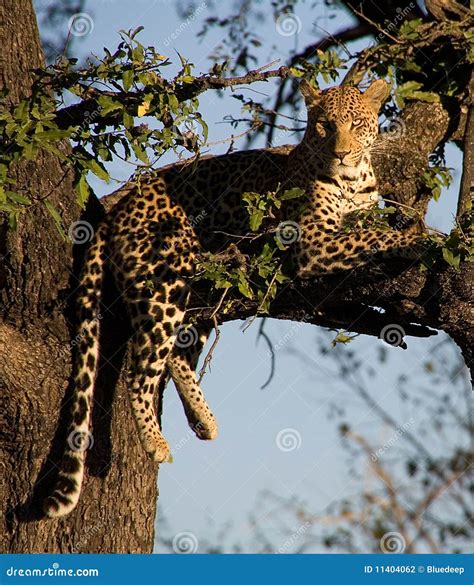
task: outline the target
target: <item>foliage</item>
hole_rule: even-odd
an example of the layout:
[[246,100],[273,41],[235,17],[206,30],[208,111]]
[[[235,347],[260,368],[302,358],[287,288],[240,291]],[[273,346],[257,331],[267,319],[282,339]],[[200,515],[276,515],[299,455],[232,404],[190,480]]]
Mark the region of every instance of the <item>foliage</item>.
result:
[[234,286],[243,297],[258,301],[257,313],[262,314],[267,313],[271,302],[276,296],[279,285],[289,280],[283,272],[282,254],[290,248],[279,235],[278,229],[274,225],[278,215],[278,211],[285,201],[301,197],[304,193],[301,189],[293,188],[285,191],[278,189],[274,192],[269,192],[262,194],[251,192],[242,195],[249,215],[249,233],[242,237],[238,243],[249,239],[260,244],[258,251],[245,256],[241,255],[236,267],[232,261],[224,263],[222,254],[209,254],[199,264],[197,270],[197,278],[210,280],[216,289],[229,289]]
[[[196,154],[201,144],[207,140],[207,127],[198,110],[199,104],[196,98],[179,101],[176,90],[194,81],[191,64],[181,57],[181,69],[172,81],[161,76],[162,69],[170,64],[168,58],[157,53],[153,47],[145,47],[136,38],[142,27],[135,30],[121,33],[122,41],[113,53],[105,47],[103,58],[88,61],[86,67],[78,68],[76,59],[64,58],[59,62],[37,72],[30,97],[11,108],[7,104],[7,95],[3,96],[5,102],[0,113],[0,131],[3,148],[0,154],[0,210],[9,213],[12,222],[36,198],[35,194],[17,192],[10,170],[12,164],[20,160],[36,160],[40,149],[54,154],[74,171],[79,204],[84,205],[90,193],[87,177],[90,171],[104,181],[111,180],[105,164],[116,157],[128,162],[137,163],[142,170],[150,167],[169,149],[179,152],[183,145]],[[187,124],[195,128],[194,141],[184,143],[179,127]],[[72,99],[81,107],[79,118],[74,116],[74,107],[66,108],[68,115],[61,116],[60,106]],[[71,141],[71,149],[64,148],[60,144],[65,140]],[[152,129],[144,120],[159,124]],[[86,108],[90,101],[95,105],[91,111]]]
[[[474,248],[472,242],[472,234],[467,234],[463,232],[460,226],[456,226],[451,232],[447,238],[439,234],[433,233],[429,235],[429,240],[435,247],[436,252],[433,256],[427,255],[421,267],[424,270],[431,267],[434,261],[437,259],[440,252],[444,261],[455,269],[459,269],[461,262],[474,262]],[[471,225],[473,223],[471,217]]]
[[439,201],[443,187],[447,187],[451,184],[452,178],[450,170],[444,167],[433,166],[426,169],[425,173],[421,177],[422,182],[429,188],[435,201]]
[[304,60],[300,60],[296,66],[290,69],[292,75],[298,78],[304,77],[316,80],[320,76],[325,83],[328,84],[337,80],[345,66],[347,59],[343,59],[335,50],[329,49],[325,52],[317,48],[314,58],[314,63]]
[[422,101],[433,103],[437,103],[440,101],[440,97],[437,93],[424,91],[419,91],[422,86],[421,82],[411,81],[407,81],[396,88],[394,97],[395,101],[400,108],[403,108],[407,99]]

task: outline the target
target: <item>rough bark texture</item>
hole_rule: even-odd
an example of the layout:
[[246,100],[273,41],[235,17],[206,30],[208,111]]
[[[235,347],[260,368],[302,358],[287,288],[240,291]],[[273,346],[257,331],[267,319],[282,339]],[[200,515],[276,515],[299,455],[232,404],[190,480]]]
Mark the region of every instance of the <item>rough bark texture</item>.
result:
[[[18,164],[16,170],[17,187],[37,201],[20,220],[17,228],[12,230],[0,216],[0,374],[2,446],[2,479],[1,494],[3,517],[1,552],[152,552],[157,493],[156,466],[145,458],[138,443],[122,382],[115,384],[123,356],[127,329],[114,319],[104,319],[104,328],[107,332],[104,348],[108,360],[101,368],[94,414],[94,446],[88,453],[85,486],[78,509],[63,521],[47,521],[41,518],[40,503],[55,477],[54,465],[58,460],[65,433],[59,408],[67,403],[71,358],[71,339],[74,335],[68,318],[75,287],[73,252],[71,244],[63,241],[44,205],[38,200],[46,196],[60,213],[66,226],[80,217],[70,174],[54,156],[43,152],[36,162]],[[3,0],[0,4],[0,38],[1,54],[0,87],[9,87],[9,99],[14,103],[28,94],[31,82],[30,70],[43,64],[34,10],[30,0]]]

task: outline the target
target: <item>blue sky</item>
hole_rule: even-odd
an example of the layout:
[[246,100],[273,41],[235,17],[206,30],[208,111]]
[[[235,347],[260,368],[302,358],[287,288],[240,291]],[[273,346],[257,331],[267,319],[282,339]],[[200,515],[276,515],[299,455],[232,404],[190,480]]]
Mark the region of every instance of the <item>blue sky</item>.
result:
[[[165,517],[167,533],[172,536],[185,530],[193,533],[201,544],[216,539],[222,525],[231,520],[230,538],[241,543],[245,552],[253,552],[249,539],[253,529],[249,517],[250,511],[259,516],[262,523],[270,527],[274,519],[267,508],[260,508],[258,494],[265,488],[285,497],[298,496],[308,513],[321,513],[335,500],[351,496],[360,490],[360,482],[347,471],[347,459],[341,448],[336,421],[328,418],[333,401],[348,409],[348,419],[353,427],[382,443],[390,432],[380,424],[375,414],[361,405],[335,373],[331,363],[319,353],[315,340],[323,338],[328,348],[333,334],[326,335],[312,325],[270,320],[265,327],[276,349],[276,375],[266,390],[259,389],[267,378],[270,366],[268,349],[262,341],[256,344],[258,321],[243,334],[240,322],[224,324],[209,374],[203,380],[203,389],[219,423],[220,435],[214,442],[201,442],[189,431],[179,398],[171,384],[166,391],[163,419],[164,432],[173,451],[174,462],[161,468],[159,476],[160,493],[158,523]],[[197,72],[206,72],[210,65],[208,56],[222,39],[219,29],[201,40],[195,37],[209,11],[205,8],[183,27],[172,2],[164,0],[98,0],[89,3],[94,29],[75,44],[74,52],[102,54],[102,47],[114,48],[119,42],[118,30],[146,26],[139,38],[144,45],[150,44],[179,64],[175,49],[195,63]],[[416,380],[439,337],[432,340],[408,339],[408,351],[387,346],[388,360],[381,370],[375,361],[382,342],[372,338],[360,337],[351,345],[365,365],[377,368],[377,374],[370,382],[369,389],[376,399],[399,418],[401,424],[412,417],[421,425],[420,414],[403,410],[396,391],[397,378],[403,372]],[[318,10],[317,28],[308,2],[297,7],[302,26],[300,34],[287,37],[279,35],[271,18],[257,25],[262,44],[258,67],[279,58],[284,65],[292,46],[303,47],[323,35],[321,28],[333,32],[351,24],[350,16],[341,12],[334,21],[324,3]],[[228,138],[233,130],[221,120],[228,114],[240,115],[240,104],[227,91],[222,99],[210,91],[200,97],[200,110],[209,127],[209,142]],[[450,229],[460,177],[460,156],[454,147],[447,147],[448,166],[454,167],[454,183],[430,209],[428,224],[446,231]],[[274,94],[278,81],[238,89],[243,95]],[[131,167],[119,162],[110,166],[113,176],[123,181],[132,173]],[[95,181],[93,185],[99,196],[111,192],[116,187]],[[289,440],[296,440],[297,448],[286,450],[280,448],[282,433]],[[234,3],[223,1],[214,3],[222,17]],[[281,143],[294,142],[296,137],[281,136]],[[210,149],[216,153],[226,151],[228,144]],[[261,10],[268,10],[270,2],[263,2]],[[304,360],[298,359],[294,353],[303,354]],[[169,67],[170,76],[177,69]],[[243,149],[243,141],[235,145]],[[157,552],[165,550],[157,544]]]

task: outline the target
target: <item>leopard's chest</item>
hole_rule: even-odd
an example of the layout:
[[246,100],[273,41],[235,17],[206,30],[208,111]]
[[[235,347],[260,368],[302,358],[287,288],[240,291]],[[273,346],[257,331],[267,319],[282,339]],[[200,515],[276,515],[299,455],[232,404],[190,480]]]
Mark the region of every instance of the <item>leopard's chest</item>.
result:
[[339,177],[326,177],[302,183],[305,195],[299,218],[303,225],[310,225],[324,229],[328,228],[332,230],[344,227],[349,215],[359,210],[367,209],[374,206],[378,200],[378,194],[374,181],[357,178],[353,180],[343,180]]

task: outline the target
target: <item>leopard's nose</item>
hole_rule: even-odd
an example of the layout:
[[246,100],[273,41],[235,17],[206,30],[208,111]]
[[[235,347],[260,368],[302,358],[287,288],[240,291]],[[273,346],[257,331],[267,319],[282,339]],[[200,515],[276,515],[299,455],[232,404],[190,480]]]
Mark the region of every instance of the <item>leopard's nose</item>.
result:
[[341,150],[336,150],[334,151],[333,152],[334,156],[340,160],[342,162],[345,157],[349,154],[350,154],[350,150],[343,151]]

